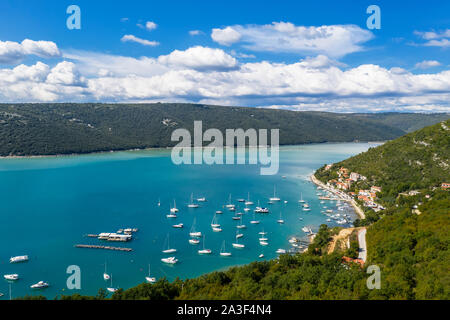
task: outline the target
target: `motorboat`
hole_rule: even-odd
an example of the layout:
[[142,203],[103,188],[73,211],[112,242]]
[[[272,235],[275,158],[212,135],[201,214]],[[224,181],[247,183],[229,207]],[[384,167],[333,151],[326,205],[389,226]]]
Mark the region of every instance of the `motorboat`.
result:
[[11,281],[15,281],[19,279],[19,275],[17,274],[6,274],[8,275],[4,275],[5,280]]
[[29,259],[28,255],[22,255],[24,256],[19,256],[11,257],[10,259],[10,263],[19,263],[28,261]]
[[30,286],[30,288],[35,289],[41,289],[49,287],[49,284],[43,281],[39,281],[39,282]]

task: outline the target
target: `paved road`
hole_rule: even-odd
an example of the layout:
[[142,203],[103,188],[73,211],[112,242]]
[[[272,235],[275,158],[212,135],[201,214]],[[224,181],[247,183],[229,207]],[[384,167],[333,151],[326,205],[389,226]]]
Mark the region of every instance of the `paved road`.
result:
[[359,256],[358,258],[363,260],[365,264],[367,258],[367,254],[366,237],[366,228],[363,229],[361,229],[358,234],[359,248]]

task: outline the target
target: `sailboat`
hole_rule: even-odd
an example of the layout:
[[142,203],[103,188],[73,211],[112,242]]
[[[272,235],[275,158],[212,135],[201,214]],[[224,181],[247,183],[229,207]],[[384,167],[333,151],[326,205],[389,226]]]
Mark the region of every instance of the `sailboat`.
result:
[[301,199],[297,202],[302,203],[306,202],[305,201],[304,199],[303,201],[302,192],[301,195]]
[[274,185],[274,193],[273,197],[269,198],[269,201],[272,202],[277,202],[281,200],[280,198],[276,196],[276,188]]
[[231,252],[227,252],[226,250],[225,239],[222,244],[222,246],[220,252],[220,256],[227,257],[231,256],[232,255]]
[[188,208],[198,208],[199,206],[198,204],[194,203],[193,198],[193,192],[191,195],[191,199],[189,205],[188,203]]
[[203,236],[203,248],[202,250],[198,250],[198,253],[202,255],[203,254],[210,254],[213,252],[209,249],[205,249],[205,236]]
[[217,218],[215,213],[212,221],[211,224],[212,229],[213,228],[219,228],[220,226],[221,225],[217,223]]
[[117,290],[118,292],[118,289],[113,287],[113,283],[112,274],[110,278],[111,280],[111,287],[108,287],[107,290],[108,291],[112,293],[116,292]]
[[232,244],[233,247],[239,249],[241,249],[245,247],[245,245],[244,244],[240,244],[238,241],[239,237],[238,238],[238,233],[236,236],[236,242]]
[[170,249],[169,237],[169,233],[167,236],[167,249],[163,250],[162,252],[166,254],[169,254],[177,252],[177,249],[171,248]]
[[169,257],[167,258],[163,258],[160,260],[164,263],[173,265],[177,263],[178,261],[179,260],[174,257]]
[[170,208],[170,212],[173,213],[177,213],[179,211],[176,207],[176,202],[174,199],[174,207],[172,208]]
[[105,261],[105,270],[103,274],[103,279],[106,281],[110,279],[110,276],[107,272],[107,264]]
[[245,229],[246,227],[247,226],[242,223],[242,219],[241,219],[239,224],[237,225],[237,229]]
[[282,214],[280,211],[280,218],[276,221],[280,224],[284,224],[285,222],[282,218]]
[[148,276],[146,277],[145,278],[147,282],[152,284],[156,282],[156,278],[155,277],[151,277],[150,268],[150,263],[148,266]]
[[235,208],[235,206],[236,205],[232,204],[231,198],[231,194],[229,194],[229,202],[225,207],[229,209]]
[[197,232],[195,228],[196,223],[196,219],[194,218],[193,224],[190,231],[190,236],[195,238],[203,236],[201,232]]
[[245,203],[246,206],[249,206],[255,204],[251,201],[250,200],[250,193],[248,193],[248,198],[246,202]]
[[255,215],[255,213],[253,213],[253,220],[250,221],[250,224],[258,224],[261,222],[258,220],[256,220]]
[[175,211],[171,210],[174,208],[171,208],[170,211],[170,213],[166,215],[166,218],[171,219],[177,218],[177,213],[176,215]]

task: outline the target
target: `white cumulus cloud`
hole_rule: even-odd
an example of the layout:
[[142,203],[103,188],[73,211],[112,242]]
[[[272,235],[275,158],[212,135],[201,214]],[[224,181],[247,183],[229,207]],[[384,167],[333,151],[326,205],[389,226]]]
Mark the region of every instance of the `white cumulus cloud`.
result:
[[28,39],[24,39],[21,43],[10,41],[0,41],[0,64],[14,64],[18,63],[23,60],[26,56],[30,55],[34,55],[43,58],[55,58],[61,55],[60,51],[55,43],[50,41],[36,41]]
[[237,60],[220,49],[215,49],[199,46],[192,47],[184,51],[175,50],[168,55],[160,56],[157,61],[163,64],[199,70],[227,70],[235,68],[237,65]]
[[362,44],[370,40],[374,37],[372,33],[355,25],[327,25],[315,27],[316,26],[297,26],[288,22],[273,22],[272,24],[264,25],[239,25],[229,26],[223,29],[213,29],[211,37],[216,42],[223,45],[229,45],[238,43],[248,50],[270,52],[283,52],[303,54],[324,54],[330,57],[341,57],[347,54],[363,50]]

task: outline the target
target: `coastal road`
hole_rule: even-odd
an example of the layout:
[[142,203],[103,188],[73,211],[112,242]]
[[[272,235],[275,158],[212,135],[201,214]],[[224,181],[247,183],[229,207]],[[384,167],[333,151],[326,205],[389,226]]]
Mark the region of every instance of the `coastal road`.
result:
[[359,250],[359,254],[358,258],[364,261],[365,264],[367,257],[366,234],[366,228],[362,228],[358,233]]

